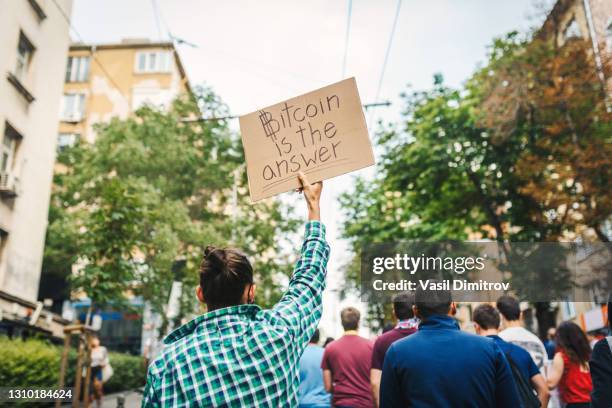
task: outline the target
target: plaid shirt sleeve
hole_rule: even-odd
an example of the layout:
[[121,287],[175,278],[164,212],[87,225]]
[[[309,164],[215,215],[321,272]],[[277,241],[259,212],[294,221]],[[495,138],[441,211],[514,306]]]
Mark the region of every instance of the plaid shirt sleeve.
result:
[[161,404],[157,394],[160,390],[160,384],[161,374],[159,371],[159,367],[160,361],[156,360],[151,365],[148,370],[146,385],[143,395],[143,399],[141,404],[141,408],[152,408],[161,407]]
[[272,310],[276,314],[288,325],[291,332],[299,344],[306,344],[314,333],[322,314],[322,293],[325,287],[325,280],[326,270],[330,249],[325,239],[325,227],[320,221],[309,221],[305,228],[305,235],[300,258],[297,262],[287,291]]

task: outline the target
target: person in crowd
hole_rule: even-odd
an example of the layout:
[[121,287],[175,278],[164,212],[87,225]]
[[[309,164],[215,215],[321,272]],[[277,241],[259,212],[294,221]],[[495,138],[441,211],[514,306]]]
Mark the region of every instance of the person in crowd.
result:
[[502,326],[503,330],[499,333],[499,337],[508,342],[526,349],[532,357],[540,372],[544,374],[545,363],[547,359],[547,353],[543,343],[537,336],[526,329],[522,325],[522,314],[519,301],[515,298],[508,295],[504,295],[498,299],[496,305],[502,317]]
[[101,344],[98,335],[93,335],[90,337],[91,359],[91,368],[92,390],[94,398],[97,407],[100,407],[103,396],[103,371],[105,366],[109,364],[108,350]]
[[325,341],[324,340],[323,348],[325,348],[336,339],[332,338],[334,337],[327,337]]
[[321,367],[323,370],[324,382],[326,390],[331,393],[333,406],[339,408],[349,407],[354,408],[372,408],[374,404],[370,390],[370,373],[373,343],[369,340],[358,335],[358,330],[360,318],[360,314],[358,310],[352,307],[347,307],[340,312],[341,323],[344,329],[344,335],[326,346]]
[[442,408],[461,407],[482,408],[486,407],[507,408],[521,407],[521,403],[508,361],[497,344],[489,339],[460,331],[458,324],[453,317],[457,308],[452,300],[450,290],[429,290],[418,287],[416,291],[414,313],[421,321],[417,332],[392,344],[386,353],[383,365],[380,394],[381,408],[392,408],[409,407],[418,408],[433,407]]
[[608,408],[612,407],[612,295],[611,293],[607,306],[609,332],[609,336],[599,341],[593,349],[589,365],[591,374],[593,389],[591,396],[591,404],[592,408]]
[[544,345],[546,350],[548,359],[551,360],[555,357],[554,356],[556,349],[554,339],[556,335],[556,327],[552,327],[547,330],[547,337],[545,341],[544,340]]
[[392,330],[395,326],[396,325],[390,322],[388,324],[387,322],[384,326],[383,325],[382,334],[388,333],[387,332]]
[[554,357],[552,366],[548,375],[547,382],[550,390],[558,386],[562,402],[566,404],[566,408],[586,408],[590,407],[590,394],[593,388],[591,377],[589,370],[589,359],[591,354],[591,350],[586,335],[578,325],[572,322],[567,321],[560,324],[558,328],[555,341],[557,346],[557,351]]
[[418,319],[414,317],[413,309],[414,301],[414,293],[408,292],[403,292],[393,297],[393,307],[392,312],[397,322],[393,329],[388,331],[377,338],[374,344],[370,375],[370,380],[375,406],[379,407],[380,403],[379,396],[380,381],[385,354],[392,343],[416,332],[419,323]]
[[[533,387],[540,401],[540,406],[546,408],[548,404],[549,396],[549,392],[546,381],[538,369],[530,355],[525,349],[505,341],[498,336],[500,323],[500,317],[499,313],[494,307],[489,304],[481,304],[473,311],[473,319],[475,326],[476,333],[481,336],[485,336],[491,338],[500,348],[510,363],[516,366],[525,382]],[[515,381],[518,387],[518,382],[515,375]]]
[[322,182],[311,184],[302,172],[298,177],[308,209],[308,221],[305,226],[305,234],[300,257],[296,264],[287,291],[273,308],[265,310],[254,304],[256,286],[253,280],[253,268],[245,255],[235,249],[207,248],[200,269],[200,283],[196,290],[198,300],[206,304],[207,312],[175,330],[164,339],[165,346],[160,355],[149,367],[142,407],[195,406],[254,407],[281,407],[298,405],[298,362],[307,344],[314,334],[322,313],[322,301],[329,250],[325,237],[325,227],[320,221],[320,200]]
[[310,340],[303,353],[299,365],[299,372],[300,382],[298,394],[299,408],[326,408],[330,407],[330,396],[325,389],[323,381],[323,377],[321,365],[324,349],[318,345],[319,339],[319,330],[317,329]]

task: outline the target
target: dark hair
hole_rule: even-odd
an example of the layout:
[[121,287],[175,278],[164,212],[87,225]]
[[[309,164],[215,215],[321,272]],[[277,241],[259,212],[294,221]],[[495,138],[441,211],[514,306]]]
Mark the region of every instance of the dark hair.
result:
[[[444,315],[448,314],[452,300],[451,292],[447,290],[432,290],[428,288],[423,289],[423,288],[419,286],[416,291],[415,298],[415,305],[421,317],[425,319],[432,315]],[[440,283],[436,280],[431,280],[430,283]]]
[[500,324],[500,315],[498,311],[494,307],[489,304],[481,304],[474,310],[472,319],[476,323],[482,328],[486,330],[489,329],[498,329]]
[[360,316],[360,312],[356,308],[352,307],[345,307],[341,312],[341,323],[345,331],[346,330],[357,330],[359,324]]
[[560,324],[557,330],[555,342],[556,346],[565,352],[571,361],[580,364],[586,363],[590,359],[591,349],[586,335],[578,325],[570,321],[565,321]]
[[382,331],[383,334],[394,329],[395,325],[394,324],[389,322],[390,323],[387,323],[383,326]]
[[412,318],[414,315],[412,307],[414,305],[415,299],[414,293],[410,292],[403,292],[394,296],[392,301],[393,303],[393,307],[396,317],[400,320],[404,320]]
[[205,250],[203,259],[200,266],[200,286],[203,292],[203,296],[209,310],[211,310],[240,304],[246,285],[253,285],[253,270],[251,265],[246,256],[237,250],[216,248],[212,246],[208,246]]
[[330,337],[327,337],[325,341],[323,346],[324,348],[328,346],[328,345],[334,341],[334,338]]
[[318,343],[320,338],[320,334],[319,329],[315,329],[315,331],[312,336],[310,340],[310,343]]
[[496,303],[496,307],[506,320],[510,321],[514,321],[519,320],[521,311],[519,301],[515,298],[508,295],[504,295],[499,298]]

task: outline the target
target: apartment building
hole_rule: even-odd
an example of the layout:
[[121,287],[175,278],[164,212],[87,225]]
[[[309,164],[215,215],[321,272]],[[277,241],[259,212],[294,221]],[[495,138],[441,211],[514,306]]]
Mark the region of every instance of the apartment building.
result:
[[43,326],[48,332],[61,333],[56,324],[60,319],[42,310],[42,303],[36,303],[40,276],[57,139],[56,130],[58,112],[61,100],[66,58],[70,42],[68,17],[72,7],[72,0],[0,0],[0,96],[0,217],[0,332],[13,330],[12,322],[22,322],[26,325]]
[[553,40],[558,46],[562,46],[573,39],[584,39],[590,43],[599,79],[606,85],[608,97],[608,104],[612,103],[610,94],[612,90],[612,77],[606,75],[605,64],[609,64],[612,57],[612,2],[608,0],[558,0],[547,17],[539,33],[540,37]]
[[72,144],[78,139],[91,143],[95,141],[96,136],[94,124],[108,122],[113,118],[125,119],[145,103],[160,107],[168,107],[174,98],[191,89],[182,64],[172,42],[151,42],[141,39],[126,39],[119,43],[97,45],[73,44],[70,48],[65,75],[64,93],[60,109],[59,148]]

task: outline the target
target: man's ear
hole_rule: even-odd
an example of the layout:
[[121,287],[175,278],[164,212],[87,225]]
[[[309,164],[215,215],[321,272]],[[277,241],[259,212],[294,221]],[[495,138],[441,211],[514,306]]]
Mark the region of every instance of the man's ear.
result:
[[456,302],[451,302],[449,315],[451,316],[455,316],[457,312]]
[[475,328],[475,332],[480,335],[482,329],[480,325],[479,327],[479,324],[475,322],[473,322],[474,328]]
[[200,285],[199,284],[196,288],[196,295],[199,301],[203,303],[206,303],[204,297],[202,289]]
[[250,287],[248,297],[249,300],[248,303],[254,303],[255,301],[256,284],[252,284]]

